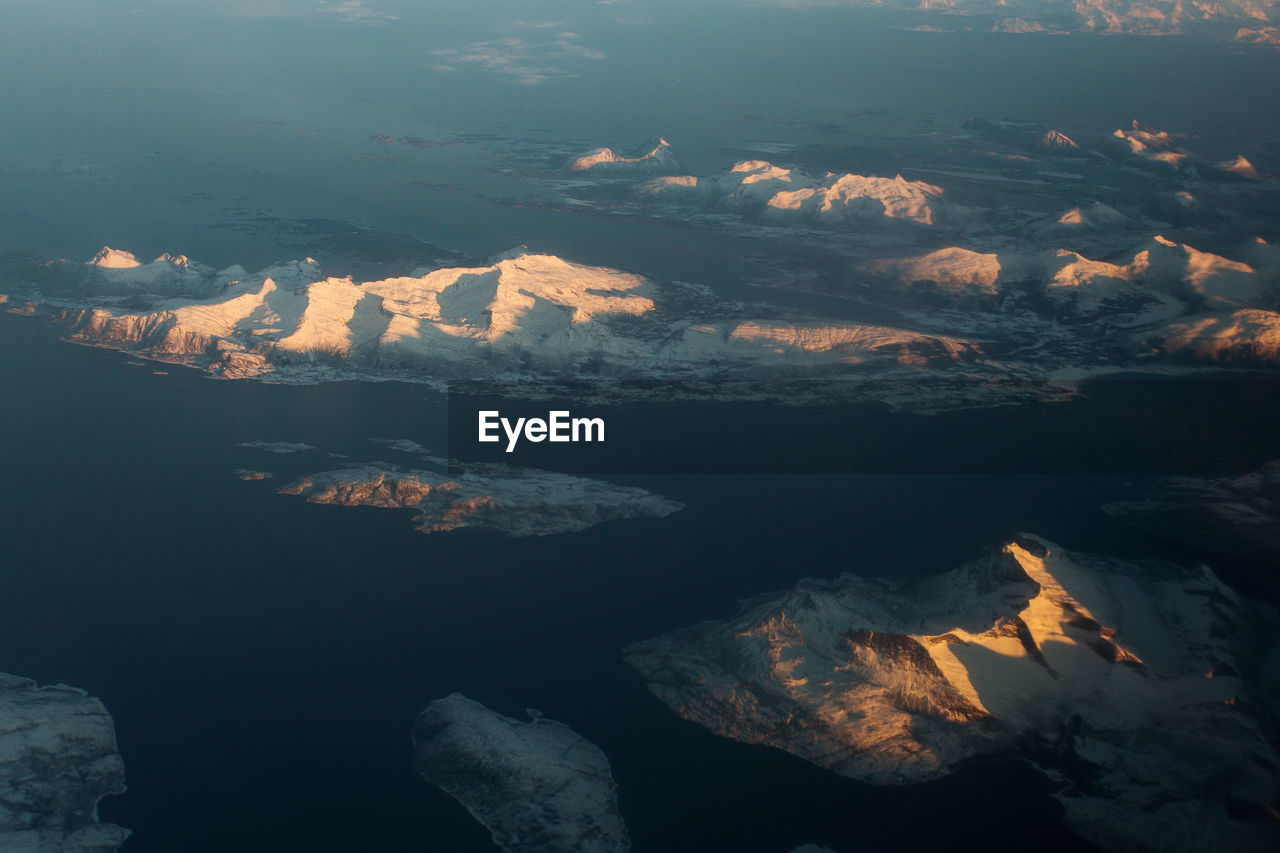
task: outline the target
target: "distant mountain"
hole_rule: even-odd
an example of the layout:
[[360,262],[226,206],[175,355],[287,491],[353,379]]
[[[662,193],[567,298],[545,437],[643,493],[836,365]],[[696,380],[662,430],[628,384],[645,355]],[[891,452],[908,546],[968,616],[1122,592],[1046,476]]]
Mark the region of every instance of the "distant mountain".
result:
[[874,784],[916,784],[949,775],[962,761],[986,755],[1020,755],[1054,779],[1068,826],[1103,849],[1122,851],[1265,851],[1280,843],[1275,821],[1237,821],[1238,813],[1266,813],[1280,785],[1275,723],[1277,613],[1248,604],[1206,568],[1187,569],[1071,552],[1038,537],[1025,536],[948,573],[913,581],[845,574],[832,580],[805,580],[792,591],[751,601],[732,619],[704,623],[631,645],[625,658],[642,674],[654,695],[681,716],[728,738],[778,748],[845,776]]
[[1218,164],[1218,168],[1235,175],[1246,178],[1256,179],[1261,176],[1251,162],[1241,154],[1232,160],[1226,161]]
[[1057,224],[1073,228],[1101,229],[1127,225],[1131,224],[1131,220],[1121,212],[1110,206],[1099,202],[1094,202],[1086,206],[1073,208],[1063,213],[1057,220]]
[[[1021,252],[981,253],[953,246],[922,255],[878,260],[862,267],[874,277],[868,287],[880,294],[911,291],[924,285],[935,298],[955,302],[980,298],[992,306],[1011,296],[1034,296],[1026,305],[1040,305],[1057,319],[1075,323],[1090,322],[1132,328],[1165,322],[1180,316],[1254,309],[1260,316],[1279,318],[1280,259],[1256,250],[1258,266],[1220,256],[1157,235],[1134,250],[1126,260],[1098,261],[1064,248],[1030,253]],[[1059,226],[1100,227],[1123,215],[1104,205],[1070,211],[1056,221]]]
[[[582,264],[518,248],[477,267],[422,268],[407,276],[366,281],[326,276],[312,259],[273,265],[250,275],[238,266],[216,271],[189,260],[114,267],[10,258],[0,278],[12,311],[47,316],[65,328],[70,339],[203,369],[216,377],[304,383],[341,379],[484,382],[495,390],[517,388],[528,397],[570,380],[591,400],[649,399],[657,385],[619,380],[662,380],[661,395],[689,399],[784,399],[791,403],[867,400],[932,411],[959,405],[989,405],[1029,399],[1059,399],[1067,391],[1054,380],[1064,371],[1169,370],[1198,365],[1254,367],[1280,365],[1280,252],[1258,238],[1237,261],[1156,235],[1115,260],[1097,260],[1070,250],[980,252],[960,246],[864,262],[853,268],[844,294],[893,310],[899,319],[868,323],[724,298],[709,288]],[[791,171],[754,167],[735,176],[746,201],[771,203],[781,194],[825,191],[820,186],[780,191]],[[930,193],[910,194],[888,200],[907,209]],[[1105,216],[1110,208],[1092,207],[1088,216]]]
[[1049,130],[1037,142],[1037,147],[1043,150],[1062,152],[1063,151],[1079,151],[1080,147],[1077,143],[1065,134],[1056,130]]
[[683,171],[683,167],[672,153],[671,146],[665,139],[658,138],[647,143],[631,155],[622,155],[607,147],[596,149],[569,162],[566,167],[570,172],[588,172],[592,174],[627,175],[639,176],[673,174]]
[[462,471],[445,475],[446,460],[425,458],[431,469],[404,470],[381,462],[307,475],[279,489],[282,494],[300,495],[315,504],[416,509],[415,528],[428,534],[471,527],[516,536],[539,536],[584,530],[608,520],[642,517],[664,517],[682,509],[683,505],[643,490],[587,478],[501,465],[469,465]]
[[882,8],[887,7],[947,21],[957,28],[1017,33],[1070,32],[1147,35],[1192,34],[1251,42],[1274,44],[1278,42],[1275,25],[1280,22],[1280,13],[1274,0],[1217,0],[1213,2],[1190,0],[1146,0],[1140,3],[1128,0],[963,0],[771,0],[778,5],[826,5]]
[[618,808],[616,786],[606,754],[568,726],[530,711],[531,720],[524,722],[506,717],[456,692],[429,704],[416,719],[412,729],[413,767],[423,777],[461,803],[469,814],[488,829],[496,846],[507,853],[626,853],[630,848],[630,836]]
[[128,830],[98,821],[97,805],[104,796],[125,793],[125,770],[116,742],[114,721],[101,702],[82,691],[65,685],[39,687],[30,680],[0,673],[0,849],[14,853],[114,853],[131,836]]
[[1273,460],[1256,470],[1239,476],[1214,478],[1171,477],[1161,480],[1149,494],[1134,500],[1110,503],[1102,507],[1106,512],[1140,528],[1173,540],[1186,542],[1216,552],[1240,555],[1280,568],[1280,460]]
[[[963,338],[884,325],[831,320],[717,298],[707,287],[654,280],[608,268],[587,266],[521,249],[503,254],[487,266],[442,268],[404,277],[362,282],[347,278],[325,278],[313,261],[291,262],[229,280],[227,270],[180,279],[154,279],[143,265],[106,281],[77,279],[75,288],[60,288],[56,276],[49,294],[38,284],[51,267],[37,264],[23,292],[68,329],[71,339],[200,367],[219,377],[309,382],[338,378],[509,381],[532,393],[533,382],[566,379],[598,383],[602,392],[622,391],[617,379],[714,380],[709,395],[768,393],[726,380],[769,381],[799,375],[815,380],[900,373],[918,379],[957,367],[990,373],[978,346]],[[171,295],[178,285],[189,286],[191,296]],[[145,296],[158,283],[159,297]]]
[[677,176],[658,178],[642,186],[642,193],[655,197],[758,216],[768,220],[791,220],[837,226],[895,220],[930,226],[943,217],[960,218],[964,213],[963,209],[943,202],[943,189],[924,182],[907,180],[900,175],[891,178],[829,173],[821,178],[815,178],[794,169],[782,168],[762,159],[737,162],[729,171],[711,177]]
[[1085,152],[1078,143],[1062,131],[1033,122],[971,118],[964,123],[965,129],[1000,144],[1037,153],[1070,156],[1083,156]]

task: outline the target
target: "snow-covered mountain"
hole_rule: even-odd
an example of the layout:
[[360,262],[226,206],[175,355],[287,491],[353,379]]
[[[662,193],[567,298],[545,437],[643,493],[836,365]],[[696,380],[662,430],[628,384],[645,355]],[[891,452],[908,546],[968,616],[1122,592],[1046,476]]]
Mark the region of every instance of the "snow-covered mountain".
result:
[[1255,179],[1262,177],[1252,163],[1242,155],[1238,155],[1236,158],[1217,164],[1220,169],[1224,171],[1243,178]]
[[872,223],[885,220],[898,220],[931,226],[941,217],[962,218],[964,211],[943,201],[943,189],[924,182],[908,180],[899,175],[892,178],[830,173],[817,178],[761,160],[747,160],[736,163],[728,172],[708,177],[672,176],[654,179],[643,186],[640,192],[653,197],[783,221],[793,220],[831,226]]
[[124,793],[124,766],[116,744],[114,722],[101,702],[80,690],[63,685],[40,687],[28,679],[0,673],[0,848],[11,853],[110,853],[119,849],[130,835],[128,830],[98,821],[97,806],[102,797]]
[[517,248],[482,266],[420,269],[407,276],[366,281],[328,276],[310,259],[279,264],[249,275],[238,266],[218,271],[187,261],[176,275],[152,272],[179,269],[172,260],[106,269],[61,261],[11,264],[1,276],[13,311],[48,316],[67,330],[69,339],[201,368],[216,377],[302,383],[335,380],[476,381],[533,396],[572,380],[590,400],[652,399],[657,379],[662,399],[766,399],[799,402],[867,399],[917,411],[1061,397],[1060,371],[1275,365],[1280,359],[1280,253],[1259,238],[1231,259],[1156,235],[1114,260],[1097,260],[1067,249],[979,251],[955,245],[919,254],[884,257],[853,266],[841,294],[890,309],[898,316],[890,322],[864,322],[720,297],[709,287],[654,279]]
[[1280,364],[1280,313],[1273,311],[1243,309],[1224,315],[1202,315],[1172,322],[1154,331],[1147,342],[1176,357],[1184,358],[1187,362],[1268,367]]
[[[1259,248],[1270,248],[1260,241],[1250,248],[1258,266],[1203,251],[1156,234],[1121,261],[1095,261],[1073,250],[1057,249],[1034,252],[976,252],[955,245],[922,255],[883,259],[863,265],[871,284],[883,294],[925,285],[936,296],[965,302],[980,296],[993,303],[1014,293],[1030,294],[1051,304],[1056,319],[1133,326],[1165,322],[1180,315],[1207,312],[1218,320],[1245,309],[1254,309],[1261,324],[1280,307],[1280,263]],[[1102,204],[1090,209],[1090,216],[1103,220],[1121,214]],[[1078,208],[1058,220],[1084,223],[1086,215]],[[1231,346],[1231,337],[1224,335],[1215,339],[1222,347]],[[1174,337],[1173,333],[1152,327],[1152,333]],[[1187,343],[1169,344],[1183,352]]]
[[596,149],[570,161],[565,168],[572,172],[588,172],[593,175],[601,174],[623,176],[669,175],[683,171],[683,167],[672,152],[670,143],[661,137],[647,143],[631,154],[624,155],[606,147]]
[[[202,367],[215,376],[307,382],[343,377],[430,380],[482,379],[488,381],[572,378],[585,381],[636,378],[762,380],[800,373],[807,378],[946,369],[959,365],[985,373],[980,344],[961,338],[882,325],[832,321],[757,304],[750,306],[718,298],[706,287],[652,280],[613,269],[576,264],[554,256],[515,250],[482,267],[436,269],[405,277],[363,282],[347,278],[325,278],[313,262],[291,262],[238,278],[211,272],[191,285],[199,296],[144,298],[151,279],[119,277],[105,294],[96,290],[97,278],[73,290],[54,288],[48,294],[31,278],[22,295],[69,329],[70,339]],[[119,284],[132,291],[127,299],[119,297]]]
[[974,117],[965,122],[964,127],[968,131],[1000,144],[1034,153],[1077,157],[1085,155],[1084,148],[1074,139],[1063,131],[1033,122],[1007,120],[992,120]]
[[967,758],[993,754],[1019,753],[1057,781],[1068,825],[1106,850],[1267,850],[1280,839],[1277,825],[1233,820],[1240,808],[1265,811],[1280,791],[1274,709],[1280,672],[1276,613],[1247,604],[1205,567],[1190,569],[1071,552],[1029,534],[951,572],[910,582],[845,574],[834,580],[805,580],[794,591],[749,603],[732,619],[698,625],[630,646],[625,654],[655,695],[680,715],[728,738],[777,747],[848,777],[879,784],[918,783],[942,777]]
[[537,536],[580,531],[613,519],[666,516],[682,509],[683,505],[644,490],[576,476],[502,465],[471,465],[455,475],[444,474],[445,460],[425,457],[434,470],[405,470],[380,462],[313,474],[281,487],[280,493],[303,496],[310,503],[415,509],[415,529],[427,534],[472,527],[514,536]]
[[1142,124],[1135,118],[1129,128],[1118,128],[1112,133],[1117,147],[1126,151],[1135,158],[1180,169],[1187,161],[1189,156],[1178,144],[1177,137],[1166,131],[1158,131]]
[[133,253],[104,246],[92,259],[83,264],[62,260],[49,261],[27,271],[44,293],[83,297],[96,297],[145,295],[154,296],[208,296],[219,292],[230,282],[247,274],[243,267],[235,266],[219,271],[192,261],[183,255],[162,254],[150,263],[141,262]]
[[530,711],[531,720],[525,723],[502,715],[458,693],[432,702],[416,719],[412,732],[414,770],[461,803],[473,817],[489,830],[496,845],[509,853],[623,853],[630,849],[630,835],[618,809],[616,789],[610,764],[603,752],[568,726]]
[[1070,228],[1101,229],[1131,224],[1129,218],[1111,206],[1096,201],[1086,206],[1078,206],[1066,211],[1056,219],[1057,224]]

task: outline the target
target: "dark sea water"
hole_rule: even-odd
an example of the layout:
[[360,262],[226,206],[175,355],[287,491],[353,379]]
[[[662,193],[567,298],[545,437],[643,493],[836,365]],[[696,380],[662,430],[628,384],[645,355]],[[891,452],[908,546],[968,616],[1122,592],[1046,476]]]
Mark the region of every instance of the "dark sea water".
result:
[[[620,660],[623,645],[689,623],[733,614],[736,600],[845,571],[896,576],[940,571],[1023,529],[1073,548],[1192,561],[1201,556],[1143,537],[1103,515],[1098,504],[1139,492],[1151,479],[1114,476],[617,476],[688,504],[672,518],[614,521],[578,534],[516,539],[467,530],[428,537],[412,531],[409,512],[315,506],[273,492],[291,476],[373,459],[412,464],[370,437],[411,438],[433,448],[443,441],[443,398],[412,385],[337,383],[302,388],[210,380],[183,368],[133,365],[121,354],[67,345],[38,320],[0,315],[1,437],[8,488],[0,518],[0,671],[73,684],[101,697],[115,718],[130,791],[102,802],[102,817],[134,829],[129,851],[490,850],[486,831],[410,769],[409,724],[427,702],[457,690],[511,716],[530,706],[573,727],[609,755],[637,851],[779,851],[809,840],[844,850],[974,850],[1009,844],[1047,850],[1089,849],[1062,827],[1045,779],[1017,761],[980,762],[938,783],[894,789],[860,785],[773,750],[725,741],[671,715]],[[1256,596],[1277,600],[1275,581],[1246,564],[1214,562],[1227,581]],[[308,442],[319,450],[282,457],[235,445],[257,439]],[[276,472],[275,480],[242,483],[232,471],[243,467]]]
[[[1280,602],[1274,570],[1150,539],[1104,515],[1099,504],[1140,494],[1153,481],[1151,465],[1091,467],[1130,474],[609,475],[686,503],[671,518],[614,521],[577,534],[515,539],[467,530],[427,537],[412,531],[411,512],[314,506],[274,491],[293,477],[373,459],[412,466],[414,460],[369,440],[406,438],[445,452],[445,397],[415,385],[338,383],[300,387],[210,381],[195,372],[63,343],[40,321],[0,313],[0,672],[75,685],[102,699],[115,718],[130,791],[101,803],[102,818],[133,829],[128,853],[259,851],[492,851],[487,831],[410,768],[410,723],[426,704],[455,690],[513,717],[531,707],[568,724],[608,754],[636,851],[784,851],[808,841],[847,851],[1081,850],[1039,774],[1017,761],[974,763],[939,783],[891,789],[857,784],[775,750],[722,740],[668,712],[620,658],[625,644],[736,610],[737,600],[843,572],[909,576],[942,571],[1025,529],[1073,549],[1192,562],[1207,559],[1227,582],[1256,599]],[[104,243],[150,258],[169,250],[218,267],[240,262],[250,269],[313,252],[335,275],[349,272],[337,247],[301,245],[287,232],[300,219],[353,221],[481,258],[520,243],[576,261],[710,285],[723,295],[768,299],[851,319],[886,321],[886,309],[752,286],[760,256],[791,247],[728,231],[575,212],[530,202],[551,155],[666,136],[692,174],[712,174],[749,155],[812,168],[917,177],[911,166],[954,167],[949,144],[968,117],[1025,119],[1096,139],[1135,119],[1182,134],[1206,161],[1246,154],[1263,172],[1279,173],[1280,68],[1274,53],[1161,39],[900,32],[837,9],[781,9],[721,2],[632,4],[491,0],[460,6],[396,3],[397,23],[375,28],[334,15],[274,13],[304,3],[105,2],[62,6],[14,1],[0,13],[0,251],[87,260]],[[1265,462],[1275,420],[1219,407],[1221,397],[1172,383],[1147,386],[1160,426],[1213,449],[1224,474]],[[433,51],[511,36],[536,44],[538,23],[558,22],[608,60],[530,59],[561,66],[543,86],[520,86],[495,74],[432,71]],[[1006,436],[1036,426],[1011,409],[955,421]],[[1115,388],[1049,415],[1059,428],[1117,401]],[[318,450],[284,457],[236,445],[255,440],[308,442]],[[1174,191],[1161,172],[1120,176],[1143,193]],[[690,430],[713,431],[723,407],[690,407]],[[794,471],[828,468],[822,445],[801,446]],[[370,141],[378,133],[449,143],[426,149]],[[914,437],[919,421],[879,422],[880,436]],[[240,482],[238,467],[274,472],[267,481]]]

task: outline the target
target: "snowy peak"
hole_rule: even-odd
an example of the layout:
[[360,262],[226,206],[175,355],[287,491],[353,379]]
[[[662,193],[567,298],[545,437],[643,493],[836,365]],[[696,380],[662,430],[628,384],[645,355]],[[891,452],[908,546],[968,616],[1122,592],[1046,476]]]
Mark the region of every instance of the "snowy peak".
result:
[[659,137],[646,143],[633,153],[624,155],[606,147],[596,149],[569,162],[566,167],[571,172],[593,171],[603,173],[646,175],[669,174],[682,168],[672,152],[670,143]]
[[402,278],[367,283],[363,290],[393,303],[398,314],[454,328],[456,335],[494,338],[511,335],[544,337],[607,315],[639,315],[653,311],[652,288],[642,277],[604,268],[575,264],[551,255],[509,252],[490,267],[440,269],[420,278]]
[[1070,227],[1094,228],[1104,228],[1125,225],[1130,222],[1129,218],[1115,208],[1100,202],[1094,202],[1086,207],[1077,207],[1065,212],[1058,217],[1057,224]]
[[930,283],[954,299],[969,296],[994,297],[998,292],[997,284],[1002,270],[999,256],[992,253],[979,253],[959,247],[947,247],[921,256],[884,260],[871,263],[867,269],[878,274],[888,276],[905,284]]
[[[890,288],[911,293],[919,282],[931,284],[933,294],[953,300],[976,296],[994,297],[1007,292],[1032,290],[1050,299],[1058,315],[1068,319],[1099,318],[1117,319],[1114,300],[1125,300],[1126,323],[1163,322],[1188,310],[1232,310],[1269,307],[1276,297],[1272,291],[1275,267],[1280,267],[1280,252],[1274,260],[1265,243],[1254,243],[1245,254],[1269,265],[1265,270],[1156,235],[1136,250],[1127,262],[1096,261],[1067,248],[1035,253],[980,253],[955,246],[916,256],[883,259],[863,266]],[[1074,209],[1058,217],[1054,229],[1102,227],[1125,215],[1101,203]]]
[[1176,296],[1199,297],[1211,306],[1219,308],[1249,307],[1260,298],[1262,283],[1252,267],[1242,262],[1235,261],[1179,243],[1157,234],[1147,248],[1136,253],[1131,265],[1136,274],[1143,275],[1154,284],[1163,286]]
[[1077,143],[1065,134],[1057,130],[1050,130],[1037,140],[1037,147],[1043,150],[1056,152],[1079,151],[1080,147]]
[[104,245],[95,256],[87,264],[104,269],[126,269],[140,267],[141,263],[135,255],[127,251],[117,250]]
[[1121,128],[1114,131],[1113,136],[1133,157],[1175,168],[1180,168],[1188,158],[1188,154],[1177,147],[1175,136],[1166,131],[1158,131],[1144,125],[1135,119],[1128,129]]
[[1204,315],[1177,321],[1156,330],[1149,341],[1150,345],[1158,345],[1175,357],[1192,361],[1253,366],[1272,366],[1280,363],[1280,312],[1253,309],[1241,309],[1225,315]]
[[[114,249],[105,245],[86,265],[103,269],[121,270],[134,269],[145,266],[135,254],[127,251]],[[184,269],[189,266],[189,259],[184,255],[174,255],[164,252],[151,263],[156,264],[166,264]]]
[[1226,172],[1242,177],[1253,179],[1257,179],[1261,177],[1260,173],[1256,169],[1251,162],[1242,155],[1238,155],[1235,159],[1223,162],[1218,164],[1218,168]]
[[934,224],[942,211],[958,217],[964,211],[942,203],[943,189],[923,182],[908,180],[899,175],[892,178],[830,173],[819,179],[796,170],[778,166],[764,160],[745,160],[735,164],[726,172],[711,177],[679,176],[666,177],[648,182],[640,191],[655,197],[692,201],[713,207],[733,210],[774,220],[798,220],[833,226],[888,220],[901,220],[927,225]]
[[618,385],[609,377],[700,379],[709,376],[772,384],[799,367],[818,368],[822,374],[928,372],[955,367],[984,371],[982,344],[967,338],[891,326],[823,319],[764,305],[752,308],[695,285],[657,281],[615,269],[585,265],[520,247],[502,254],[488,266],[443,268],[372,281],[325,277],[311,259],[272,266],[251,275],[234,266],[217,273],[192,261],[181,267],[168,260],[116,271],[48,294],[72,339],[201,367],[219,377],[308,382],[342,378],[399,378],[432,381],[478,378],[517,383],[572,378],[599,386],[604,394]]

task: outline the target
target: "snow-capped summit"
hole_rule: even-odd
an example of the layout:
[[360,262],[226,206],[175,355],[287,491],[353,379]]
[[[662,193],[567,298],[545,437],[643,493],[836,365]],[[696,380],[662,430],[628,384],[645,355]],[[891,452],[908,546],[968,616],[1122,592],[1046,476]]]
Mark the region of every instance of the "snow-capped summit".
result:
[[1188,157],[1187,153],[1179,149],[1175,141],[1175,136],[1166,131],[1158,131],[1142,124],[1135,118],[1128,129],[1120,128],[1113,132],[1114,139],[1130,154],[1140,159],[1176,168],[1180,168]]
[[59,282],[54,286],[103,294],[142,296],[210,295],[222,289],[228,279],[206,266],[192,262],[184,255],[162,254],[152,262],[144,263],[134,253],[105,246],[80,269],[64,262],[49,266],[50,274]]
[[1242,155],[1238,155],[1235,159],[1222,162],[1218,164],[1218,168],[1229,173],[1242,177],[1257,179],[1261,176],[1252,163]]
[[[114,249],[108,246],[104,246],[99,251],[86,265],[104,269],[126,270],[135,269],[149,265],[142,262],[134,253],[123,250]],[[167,252],[162,254],[150,263],[155,264],[167,263],[175,267],[188,268],[190,261],[185,255],[173,255]]]
[[1077,228],[1102,228],[1126,225],[1130,223],[1129,217],[1112,207],[1101,202],[1095,202],[1084,207],[1076,207],[1061,214],[1056,221],[1059,225]]
[[201,366],[215,375],[301,381],[370,376],[431,380],[506,377],[527,383],[528,379],[626,377],[639,378],[721,376],[766,382],[801,364],[824,371],[925,370],[960,363],[975,365],[981,348],[967,339],[884,326],[828,320],[762,306],[755,314],[696,285],[657,281],[615,269],[585,265],[516,246],[484,266],[425,269],[406,276],[368,281],[324,276],[312,259],[275,265],[250,275],[237,265],[217,273],[191,260],[182,268],[168,261],[103,272],[93,281],[57,291],[59,318],[70,327],[73,340],[129,350],[164,360]]
[[955,216],[963,212],[942,202],[943,189],[923,182],[908,180],[899,175],[893,178],[829,173],[819,180],[798,170],[781,167],[764,160],[745,160],[737,163],[728,171],[712,177],[678,176],[658,178],[646,184],[641,191],[653,196],[692,201],[774,219],[800,219],[826,225],[860,224],[887,219],[908,221],[928,225],[934,224],[942,213]]
[[1243,262],[1235,261],[1157,235],[1135,255],[1131,265],[1135,275],[1140,275],[1153,285],[1182,298],[1198,297],[1214,308],[1231,308],[1251,306],[1259,298],[1263,284],[1253,268]]
[[1079,151],[1080,147],[1077,143],[1065,134],[1057,130],[1049,130],[1037,142],[1037,147],[1043,150],[1058,152]]
[[127,269],[141,266],[141,261],[132,253],[126,251],[114,249],[108,246],[104,246],[99,251],[87,264],[93,266],[105,269]]
[[670,142],[660,137],[648,142],[632,154],[623,155],[607,147],[598,148],[571,161],[566,168],[573,172],[591,171],[599,173],[645,175],[671,174],[683,169],[671,150]]

